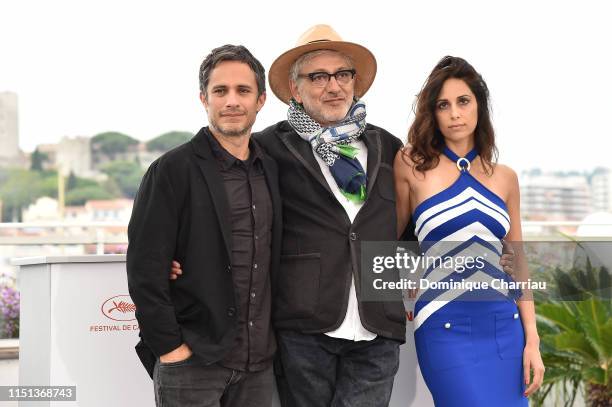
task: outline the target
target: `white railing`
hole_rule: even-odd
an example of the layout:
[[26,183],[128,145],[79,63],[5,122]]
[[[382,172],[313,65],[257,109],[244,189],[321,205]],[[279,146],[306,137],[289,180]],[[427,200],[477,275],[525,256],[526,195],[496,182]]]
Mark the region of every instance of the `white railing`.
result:
[[[73,245],[96,245],[96,254],[105,254],[105,245],[127,245],[127,222],[95,222],[55,221],[51,222],[0,223],[0,246]],[[544,241],[567,240],[568,236],[577,237],[584,240],[612,240],[612,223],[588,223],[576,221],[523,221],[522,226],[524,238],[529,241]]]
[[564,241],[571,237],[576,237],[582,240],[594,240],[603,241],[612,240],[612,222],[597,222],[565,221],[523,221],[521,222],[524,239],[530,241]]
[[57,221],[53,222],[0,223],[0,245],[16,246],[53,245],[96,245],[96,254],[104,254],[105,244],[114,245],[127,244],[127,224],[123,222],[74,222],[70,221],[62,222]]

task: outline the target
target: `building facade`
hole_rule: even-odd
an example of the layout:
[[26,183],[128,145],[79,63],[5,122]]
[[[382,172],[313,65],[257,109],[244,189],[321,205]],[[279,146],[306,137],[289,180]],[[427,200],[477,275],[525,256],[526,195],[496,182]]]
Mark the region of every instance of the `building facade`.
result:
[[91,168],[91,157],[90,138],[86,137],[63,137],[57,146],[57,158],[56,156],[58,170],[62,171],[62,174],[67,175],[71,172],[75,174],[76,176],[85,178],[92,177],[95,175]]
[[523,219],[538,221],[580,221],[588,215],[593,212],[592,191],[586,175],[575,174],[543,173],[539,171],[531,171],[522,174],[520,182],[521,198],[521,210]]
[[22,156],[19,146],[18,123],[18,114],[17,95],[12,92],[0,92],[0,166],[12,166],[20,163]]
[[612,171],[608,168],[596,168],[591,177],[591,182],[593,205],[593,210],[597,212],[612,212]]

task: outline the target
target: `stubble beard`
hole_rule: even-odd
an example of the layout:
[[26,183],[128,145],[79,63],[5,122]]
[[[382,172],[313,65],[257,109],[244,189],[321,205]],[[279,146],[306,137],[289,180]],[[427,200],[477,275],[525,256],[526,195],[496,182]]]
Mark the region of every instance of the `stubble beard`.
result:
[[327,126],[335,124],[342,121],[346,116],[350,108],[351,103],[346,103],[342,110],[335,110],[328,111],[322,106],[313,106],[307,101],[303,99],[303,104],[304,110],[313,120],[322,125]]
[[240,137],[244,136],[248,134],[254,123],[254,121],[247,123],[244,127],[236,129],[231,129],[225,128],[217,123],[215,119],[209,117],[209,125],[215,129],[218,133],[226,137]]

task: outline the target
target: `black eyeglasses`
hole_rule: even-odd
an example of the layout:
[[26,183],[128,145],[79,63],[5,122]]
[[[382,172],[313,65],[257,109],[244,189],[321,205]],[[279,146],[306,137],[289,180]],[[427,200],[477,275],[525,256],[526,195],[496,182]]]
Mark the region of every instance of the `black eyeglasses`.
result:
[[345,70],[340,70],[332,74],[325,72],[316,72],[300,75],[297,76],[302,77],[308,77],[313,85],[317,87],[325,87],[329,81],[331,77],[335,78],[338,84],[342,85],[346,85],[352,81],[356,73],[356,69],[347,69]]

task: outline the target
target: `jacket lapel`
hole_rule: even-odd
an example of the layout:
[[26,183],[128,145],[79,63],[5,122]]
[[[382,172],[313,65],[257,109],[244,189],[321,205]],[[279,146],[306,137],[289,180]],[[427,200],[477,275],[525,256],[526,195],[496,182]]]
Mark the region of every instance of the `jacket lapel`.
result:
[[271,198],[273,211],[272,230],[272,243],[271,276],[275,287],[278,274],[277,272],[280,264],[280,256],[282,241],[282,201],[278,181],[278,169],[273,159],[264,155],[263,161],[264,173]]
[[[301,138],[293,131],[279,133],[279,137],[286,147],[295,157],[311,174],[332,196],[334,195],[320,169],[320,167],[314,156],[311,146]],[[379,134],[373,129],[366,129],[361,138],[368,149],[367,160],[367,184],[366,191],[369,196],[375,183],[381,163],[382,155],[382,148]]]
[[230,223],[231,216],[226,191],[222,181],[222,177],[218,165],[213,156],[207,136],[207,128],[202,128],[191,141],[192,146],[197,157],[196,161],[206,181],[219,223],[228,255],[231,259],[232,246],[231,248],[231,227]]
[[369,197],[376,180],[380,168],[382,149],[379,133],[372,129],[366,129],[362,137],[363,140],[368,150],[367,157],[367,196]]
[[272,159],[266,156],[265,155],[262,161],[264,169],[264,173],[269,192],[271,197],[273,212],[274,219],[274,223],[279,220],[277,215],[280,213],[282,203],[281,202],[280,193],[278,185],[278,171],[276,166]]
[[314,156],[312,149],[309,143],[304,140],[292,130],[288,132],[279,133],[279,137],[283,143],[292,154],[307,170],[331,195],[334,195],[321,171],[320,167]]

